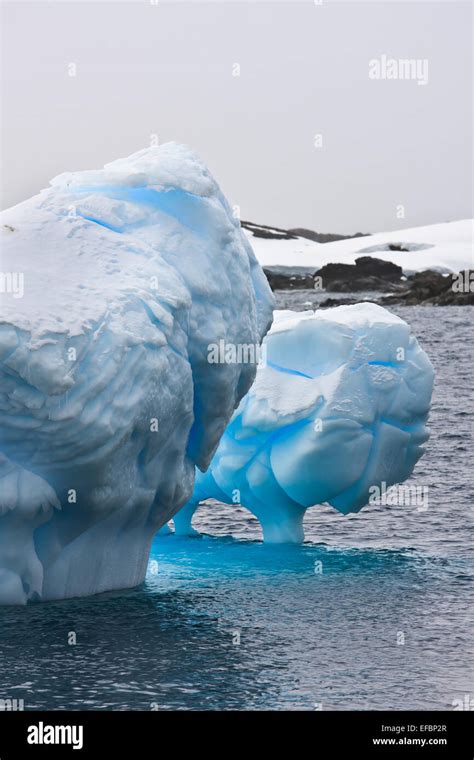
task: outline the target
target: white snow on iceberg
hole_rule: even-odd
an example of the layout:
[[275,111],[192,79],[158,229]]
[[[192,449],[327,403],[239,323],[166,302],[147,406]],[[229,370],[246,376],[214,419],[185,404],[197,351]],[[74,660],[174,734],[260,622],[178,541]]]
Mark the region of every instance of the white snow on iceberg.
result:
[[144,580],[151,537],[192,494],[195,466],[206,468],[231,415],[255,377],[255,364],[210,364],[207,360],[207,345],[222,340],[230,344],[259,344],[271,322],[273,299],[265,277],[218,186],[201,162],[187,149],[172,143],[147,149],[107,165],[103,170],[61,174],[46,191],[2,213],[1,233],[2,305],[0,323],[0,603],[23,603],[29,599],[62,598],[133,586]]
[[426,422],[430,404],[434,375],[431,363],[404,321],[378,305],[366,303],[314,312],[276,312],[272,329],[264,340],[265,360],[259,365],[255,382],[235,412],[206,474],[198,473],[193,498],[173,519],[177,534],[192,534],[191,518],[199,502],[211,498],[226,503],[241,503],[260,520],[265,540],[271,542],[300,542],[303,538],[303,519],[306,508],[326,502],[344,514],[360,510],[368,502],[371,488],[398,483],[408,479],[423,451],[422,445],[429,438]]

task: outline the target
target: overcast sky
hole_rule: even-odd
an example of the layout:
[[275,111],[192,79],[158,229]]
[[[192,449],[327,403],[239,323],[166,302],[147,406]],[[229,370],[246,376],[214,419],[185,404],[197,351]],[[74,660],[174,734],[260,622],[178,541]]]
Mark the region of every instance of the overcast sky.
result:
[[[2,2],[2,208],[9,206],[42,189],[51,177],[63,171],[96,167],[149,145],[151,135],[187,143],[204,158],[231,203],[240,205],[242,218],[283,227],[304,226],[324,232],[380,231],[472,217],[472,7],[470,2],[370,2],[326,0],[319,6],[313,0],[269,2],[172,2],[147,0],[100,2],[21,2]],[[428,81],[369,79],[369,61],[385,55],[397,59],[428,59]]]

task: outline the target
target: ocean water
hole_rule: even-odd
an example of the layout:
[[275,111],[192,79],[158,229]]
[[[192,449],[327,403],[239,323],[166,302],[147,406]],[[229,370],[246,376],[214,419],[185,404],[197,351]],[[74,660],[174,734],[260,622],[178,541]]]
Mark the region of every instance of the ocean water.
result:
[[[194,523],[205,534],[198,538],[156,537],[146,582],[137,589],[78,600],[31,605],[25,608],[0,608],[0,698],[23,699],[25,709],[113,709],[120,710],[213,709],[327,710],[380,709],[453,709],[453,702],[474,695],[472,617],[473,608],[472,523],[473,486],[472,441],[474,343],[472,339],[473,307],[399,307],[392,309],[409,322],[433,362],[437,375],[430,425],[432,433],[425,456],[418,464],[411,482],[428,487],[428,509],[411,506],[371,506],[347,518],[326,507],[315,507],[306,513],[306,543],[302,546],[263,546],[257,521],[243,508],[212,504],[201,506]],[[315,294],[303,292],[280,294],[280,306],[300,308]],[[68,644],[70,632],[76,635],[76,645]]]

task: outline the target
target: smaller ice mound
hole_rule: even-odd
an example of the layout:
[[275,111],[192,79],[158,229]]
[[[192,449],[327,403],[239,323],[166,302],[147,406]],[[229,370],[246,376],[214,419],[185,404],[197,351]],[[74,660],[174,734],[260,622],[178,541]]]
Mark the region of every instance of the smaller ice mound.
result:
[[264,357],[258,368],[256,380],[234,414],[206,473],[197,473],[193,498],[173,519],[177,534],[192,534],[191,520],[198,503],[210,497],[225,503],[240,503],[260,520],[265,540],[269,542],[301,542],[304,536],[302,523],[305,511],[311,506],[327,503],[344,514],[358,511],[368,503],[371,486],[388,486],[407,480],[424,451],[423,446],[430,434],[426,425],[434,378],[432,365],[405,321],[371,302],[315,312],[276,312],[273,327],[264,342]]

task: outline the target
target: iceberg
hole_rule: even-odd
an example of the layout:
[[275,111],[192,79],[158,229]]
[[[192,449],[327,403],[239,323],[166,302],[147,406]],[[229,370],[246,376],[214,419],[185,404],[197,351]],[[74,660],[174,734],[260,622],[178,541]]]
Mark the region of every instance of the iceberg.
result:
[[144,579],[152,537],[193,494],[195,468],[206,469],[233,412],[255,379],[256,363],[209,363],[208,346],[215,343],[259,345],[272,321],[273,296],[250,246],[216,182],[197,157],[186,148],[169,142],[108,164],[103,169],[61,174],[40,194],[2,213],[1,236],[0,404],[0,604],[22,604],[30,600],[58,599],[135,586]]
[[300,542],[304,539],[303,518],[308,507],[326,503],[344,514],[359,511],[376,491],[406,480],[423,452],[429,432],[426,425],[435,375],[429,359],[404,321],[375,303],[361,303],[313,312],[275,311],[273,327],[263,342],[263,355],[254,384],[233,415],[206,473],[197,473],[193,498],[174,518],[175,533],[183,535],[195,534],[191,521],[198,504],[207,499],[244,506],[259,519],[266,542]]

